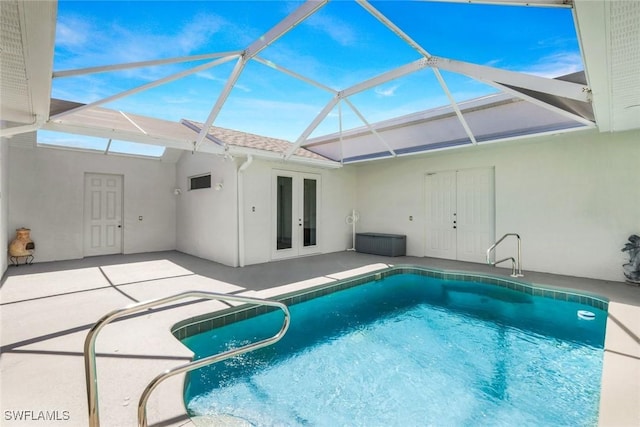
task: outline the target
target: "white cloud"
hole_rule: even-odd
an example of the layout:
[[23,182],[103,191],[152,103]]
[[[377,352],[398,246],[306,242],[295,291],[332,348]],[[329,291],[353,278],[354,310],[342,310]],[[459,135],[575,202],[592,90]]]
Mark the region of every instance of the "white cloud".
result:
[[349,23],[339,18],[316,14],[309,18],[305,21],[309,26],[319,31],[323,32],[342,46],[349,46],[355,44],[357,40],[357,34]]
[[305,114],[310,115],[312,119],[320,110],[323,106],[300,102],[292,102],[272,100],[256,98],[242,98],[235,101],[234,106],[240,107],[244,111],[252,111],[262,115],[266,112],[274,113],[281,117],[292,115],[301,115]]
[[77,18],[68,18],[66,19],[60,19],[56,26],[56,45],[66,48],[78,48],[84,46],[88,41],[88,34],[91,29],[91,25],[87,22]]
[[390,97],[395,96],[395,91],[398,89],[399,85],[395,85],[384,89],[380,87],[376,87],[374,90],[376,94],[382,97]]
[[215,82],[224,84],[227,80],[216,76],[213,72],[209,71],[202,71],[194,75],[198,77],[206,80],[210,80]]
[[179,33],[173,37],[172,43],[182,52],[189,53],[207,44],[210,38],[229,25],[223,19],[215,15],[209,14],[201,14],[195,16],[193,20],[182,27]]
[[89,66],[132,62],[194,54],[206,46],[215,35],[224,32],[225,37],[231,37],[235,34],[242,35],[243,31],[215,14],[200,14],[179,26],[175,32],[154,32],[144,27],[136,28],[122,25],[116,21],[110,22],[97,21],[92,18],[79,18],[75,16],[61,16],[58,22],[56,39],[57,61],[64,62],[65,69]]
[[560,52],[543,58],[537,63],[520,70],[521,72],[549,78],[553,78],[583,70],[584,68],[582,60],[579,54],[574,52]]
[[484,65],[490,67],[494,67],[499,68],[499,65],[502,61],[502,59],[494,59],[489,61],[482,65]]
[[531,64],[516,66],[507,66],[503,65],[504,59],[494,59],[487,62],[483,65],[491,67],[507,69],[518,72],[549,78],[553,78],[583,70],[584,68],[580,53],[566,51],[568,52],[560,52],[548,55],[541,58],[536,62]]
[[171,104],[184,104],[191,103],[192,99],[188,97],[164,97],[163,99],[164,103]]
[[[222,85],[226,84],[228,78],[223,78],[216,76],[213,72],[209,71],[205,71],[194,74],[198,77],[203,79],[212,81],[218,83]],[[233,88],[240,90],[244,92],[251,92],[251,89],[247,86],[236,82]]]

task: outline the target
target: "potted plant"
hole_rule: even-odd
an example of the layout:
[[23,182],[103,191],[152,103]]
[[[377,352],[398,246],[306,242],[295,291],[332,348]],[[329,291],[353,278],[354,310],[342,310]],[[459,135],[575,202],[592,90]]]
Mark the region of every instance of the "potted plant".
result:
[[623,265],[624,273],[627,282],[637,285],[640,285],[640,236],[636,235],[631,235],[621,252],[628,252],[630,258],[629,262]]

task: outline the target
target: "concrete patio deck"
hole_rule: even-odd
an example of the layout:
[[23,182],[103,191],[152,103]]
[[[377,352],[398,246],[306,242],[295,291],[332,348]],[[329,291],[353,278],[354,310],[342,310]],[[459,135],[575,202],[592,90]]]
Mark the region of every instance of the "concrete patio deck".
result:
[[[86,426],[88,422],[83,359],[83,343],[89,328],[104,314],[132,303],[195,289],[215,292],[269,297],[393,264],[423,265],[441,269],[478,272],[508,276],[508,270],[481,265],[426,258],[402,257],[391,258],[348,252],[342,252],[237,268],[228,267],[177,252],[167,252],[99,257],[8,268],[0,289],[1,350],[0,361],[0,424],[4,426]],[[229,307],[220,301],[186,301],[172,304],[129,316],[106,327],[97,341],[101,426],[136,426],[137,403],[142,390],[158,373],[191,360],[192,353],[170,334],[170,327],[180,320]],[[640,426],[640,289],[620,282],[609,282],[525,271],[524,281],[549,286],[578,290],[603,296],[610,300],[606,340],[599,423],[603,426]],[[182,399],[184,376],[179,375],[161,384],[152,394],[148,408],[150,426],[181,426],[194,424],[186,415]]]

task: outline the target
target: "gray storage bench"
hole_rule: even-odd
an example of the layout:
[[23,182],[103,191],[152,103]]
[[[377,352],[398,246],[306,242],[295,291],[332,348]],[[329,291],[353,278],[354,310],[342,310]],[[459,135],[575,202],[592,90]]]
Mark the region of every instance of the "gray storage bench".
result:
[[355,248],[357,252],[395,257],[396,256],[404,256],[406,253],[406,236],[403,235],[376,233],[357,233],[356,235]]

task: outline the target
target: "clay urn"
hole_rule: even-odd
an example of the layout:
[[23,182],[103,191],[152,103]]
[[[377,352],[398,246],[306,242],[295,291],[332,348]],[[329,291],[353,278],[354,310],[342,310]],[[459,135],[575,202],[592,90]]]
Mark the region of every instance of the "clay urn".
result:
[[21,257],[32,256],[35,248],[35,244],[30,237],[30,229],[26,228],[20,228],[16,230],[16,238],[10,243],[9,248],[9,255],[12,257]]

